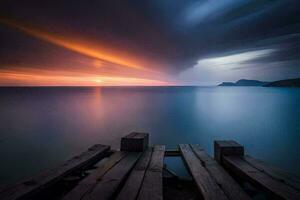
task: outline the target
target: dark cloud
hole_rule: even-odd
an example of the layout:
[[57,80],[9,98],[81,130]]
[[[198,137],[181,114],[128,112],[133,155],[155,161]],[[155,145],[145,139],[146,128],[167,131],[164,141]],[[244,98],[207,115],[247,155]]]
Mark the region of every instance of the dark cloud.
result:
[[[50,1],[31,0],[23,1],[6,0],[1,2],[0,11],[3,15],[27,22],[47,29],[59,34],[72,35],[94,40],[99,42],[108,41],[114,47],[130,51],[137,55],[142,54],[146,57],[164,63],[164,70],[174,75],[193,67],[201,58],[215,57],[262,49],[276,49],[276,53],[249,61],[248,64],[254,63],[263,64],[276,62],[281,63],[282,73],[288,76],[284,69],[286,63],[297,63],[300,59],[299,53],[300,47],[300,1],[294,0],[226,0],[220,1],[196,0],[164,0],[142,1],[138,0],[126,1],[121,0],[99,1],[94,0]],[[0,63],[19,62],[32,62],[32,56],[46,57],[50,51],[54,57],[56,52],[66,51],[53,45],[22,35],[2,26],[0,30]],[[288,73],[300,72],[300,67],[294,65],[294,71],[289,70]],[[14,60],[8,55],[17,55],[19,60]],[[67,56],[73,53],[63,53]],[[27,51],[32,48],[32,52]]]

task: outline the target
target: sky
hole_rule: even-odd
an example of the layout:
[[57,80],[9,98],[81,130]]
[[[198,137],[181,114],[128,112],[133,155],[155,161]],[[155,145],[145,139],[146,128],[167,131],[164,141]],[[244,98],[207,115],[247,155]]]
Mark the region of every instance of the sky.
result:
[[161,0],[142,1],[138,0],[111,0],[107,1],[91,0],[28,0],[24,1],[10,0],[0,0],[0,86],[105,86],[146,85],[215,85],[227,81],[236,81],[240,79],[253,79],[265,81],[274,81],[283,79],[300,78],[300,1],[294,0]]

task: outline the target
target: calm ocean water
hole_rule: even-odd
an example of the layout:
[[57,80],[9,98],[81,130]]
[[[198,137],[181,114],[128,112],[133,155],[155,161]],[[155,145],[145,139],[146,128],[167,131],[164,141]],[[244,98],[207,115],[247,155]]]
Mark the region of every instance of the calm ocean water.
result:
[[0,88],[0,184],[8,183],[29,176],[46,169],[54,167],[71,157],[85,150],[94,143],[111,144],[114,148],[118,148],[120,137],[132,131],[149,132],[151,144],[166,144],[168,148],[174,148],[179,143],[200,143],[211,155],[213,151],[213,139],[233,139],[244,145],[247,153],[256,157],[300,175],[300,89],[286,88],[240,87],[103,87],[74,88]]

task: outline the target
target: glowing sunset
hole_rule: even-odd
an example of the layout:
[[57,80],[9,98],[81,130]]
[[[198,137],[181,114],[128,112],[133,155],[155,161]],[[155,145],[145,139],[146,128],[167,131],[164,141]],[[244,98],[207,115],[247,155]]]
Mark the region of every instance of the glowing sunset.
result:
[[0,0],[0,200],[248,200],[268,199],[300,200],[300,195],[300,105],[300,1],[293,0],[67,0]]
[[[8,70],[0,70],[0,85],[20,86],[25,85],[30,86],[110,86],[135,85],[148,86],[167,85],[174,85],[178,83],[162,72],[158,71],[157,66],[162,67],[162,64],[156,63],[146,58],[141,58],[137,55],[129,55],[130,49],[116,50],[111,47],[107,47],[108,43],[104,45],[100,43],[92,44],[92,42],[87,39],[72,39],[72,35],[71,37],[50,33],[23,23],[18,22],[14,20],[1,17],[0,23],[30,36],[58,46],[67,50],[75,52],[86,57],[83,61],[77,60],[80,64],[81,70],[71,71],[64,70],[64,63],[60,63],[62,70],[53,71],[49,70],[35,70],[36,66],[30,66],[26,67],[20,66],[12,67]],[[83,62],[90,59],[90,63],[85,63]],[[100,71],[97,68],[106,68]],[[154,65],[157,69],[152,69]]]

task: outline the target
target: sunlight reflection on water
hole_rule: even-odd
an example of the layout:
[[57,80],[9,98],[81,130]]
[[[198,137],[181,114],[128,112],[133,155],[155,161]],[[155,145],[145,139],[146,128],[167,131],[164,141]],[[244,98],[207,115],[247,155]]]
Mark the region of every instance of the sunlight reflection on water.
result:
[[96,87],[94,88],[0,88],[0,131],[0,155],[1,159],[0,174],[1,183],[7,183],[34,174],[39,171],[53,167],[74,155],[79,153],[95,143],[110,144],[115,148],[119,148],[120,137],[132,131],[149,132],[151,144],[165,144],[170,148],[174,148],[179,143],[198,143],[212,155],[213,139],[234,139],[244,145],[247,153],[271,163],[300,174],[300,159],[298,155],[300,136],[299,114],[300,90],[283,88],[237,87],[122,87],[104,88]]

